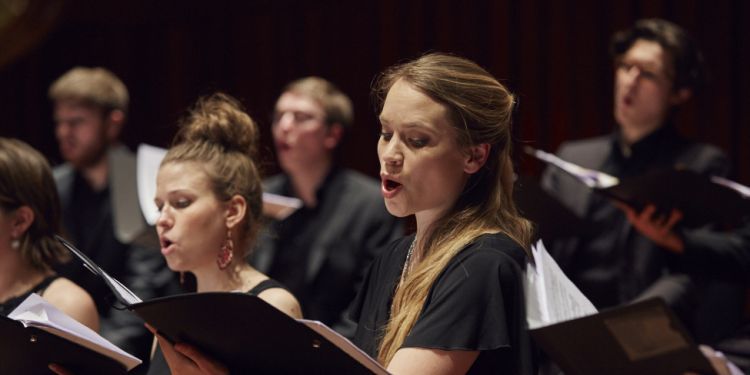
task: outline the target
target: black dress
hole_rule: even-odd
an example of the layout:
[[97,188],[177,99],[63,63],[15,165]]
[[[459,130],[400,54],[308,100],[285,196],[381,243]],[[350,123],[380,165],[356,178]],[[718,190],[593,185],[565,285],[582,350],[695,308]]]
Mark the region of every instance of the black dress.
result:
[[[519,245],[504,234],[481,235],[453,258],[436,280],[428,294],[420,316],[402,346],[448,350],[477,350],[481,352],[467,373],[474,374],[531,374],[535,371],[532,359],[532,345],[526,328],[524,299],[522,283],[525,266],[525,253]],[[354,343],[371,356],[376,357],[383,330],[389,317],[393,295],[399,280],[408,249],[414,237],[410,236],[393,243],[390,249],[374,261],[366,277],[362,288],[352,306],[351,318],[359,322]]]
[[[166,375],[171,374],[171,372],[159,346],[157,346],[151,361],[147,375]],[[282,284],[272,279],[267,279],[259,283],[247,292],[247,294],[256,296],[267,289],[278,288],[286,289]]]
[[9,314],[24,301],[27,297],[33,293],[35,293],[41,296],[49,285],[54,281],[60,277],[57,275],[48,276],[35,286],[33,287],[23,294],[9,299],[7,301],[0,303],[0,315],[5,316]]

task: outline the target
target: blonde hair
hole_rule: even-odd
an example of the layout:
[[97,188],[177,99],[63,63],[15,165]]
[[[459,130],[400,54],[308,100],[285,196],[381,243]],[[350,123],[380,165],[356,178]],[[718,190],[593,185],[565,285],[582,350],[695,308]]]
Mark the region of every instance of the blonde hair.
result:
[[386,366],[401,346],[416,322],[432,285],[454,256],[479,236],[486,233],[504,233],[525,249],[529,249],[532,232],[532,224],[520,216],[512,199],[513,171],[511,156],[511,119],[515,101],[513,95],[485,70],[469,60],[441,53],[431,53],[409,62],[389,68],[377,78],[373,86],[373,96],[378,114],[382,109],[385,97],[396,81],[402,80],[447,108],[459,148],[486,143],[490,145],[489,156],[484,166],[470,177],[456,203],[448,213],[427,229],[430,234],[423,245],[423,260],[409,272],[396,291],[392,302],[390,319],[385,328],[379,348],[378,360]]
[[354,115],[352,103],[349,97],[329,81],[319,77],[312,76],[299,79],[290,83],[284,88],[284,92],[290,92],[309,97],[323,107],[326,117],[327,124],[332,124],[337,123],[347,130],[352,124],[354,119]]
[[46,160],[40,153],[24,142],[14,139],[0,138],[0,209],[8,213],[24,206],[28,207],[33,211],[34,217],[33,221],[26,231],[21,236],[19,250],[22,258],[35,269],[46,270],[54,263],[61,262],[67,259],[67,253],[59,244],[54,237],[60,230],[61,209],[60,202],[54,179],[49,165]]
[[[262,212],[262,190],[260,174],[255,162],[259,132],[257,124],[245,111],[238,101],[226,94],[219,93],[199,99],[182,123],[174,144],[169,150],[162,162],[162,166],[176,162],[195,162],[200,164],[208,177],[215,195],[220,201],[227,201],[236,195],[242,196],[248,204],[248,214],[239,232],[242,245],[249,245],[254,241],[258,230]],[[246,257],[249,246],[235,246],[235,256]]]
[[100,67],[93,68],[75,67],[57,79],[50,87],[48,93],[49,98],[54,101],[69,100],[77,101],[103,109],[105,113],[115,109],[127,113],[129,101],[128,91],[123,82],[108,70]]

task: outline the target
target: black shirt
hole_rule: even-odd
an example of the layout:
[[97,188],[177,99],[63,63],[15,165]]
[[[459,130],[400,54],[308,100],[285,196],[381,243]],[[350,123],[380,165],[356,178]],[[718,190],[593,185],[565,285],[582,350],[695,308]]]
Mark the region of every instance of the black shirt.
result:
[[[519,245],[503,234],[480,236],[453,258],[431,287],[419,318],[405,340],[403,347],[432,348],[446,350],[479,350],[480,354],[470,369],[469,374],[533,374],[532,349],[526,328],[524,299],[522,285],[525,253]],[[389,318],[392,300],[413,235],[394,243],[384,254],[374,261],[366,276],[362,289],[353,303],[351,313],[353,319],[359,323],[353,342],[372,357],[377,357],[383,330]]]
[[[316,207],[302,207],[285,219],[269,223],[267,229],[260,235],[250,263],[257,269],[284,284],[299,301],[305,318],[321,321],[345,335],[350,336],[354,327],[343,320],[344,312],[356,294],[366,267],[374,257],[393,240],[403,235],[400,221],[386,211],[378,181],[354,171],[334,167],[316,192],[317,203]],[[287,196],[295,196],[290,179],[287,175],[277,175],[264,182],[266,191]]]
[[24,293],[18,296],[9,299],[5,301],[0,303],[0,315],[5,316],[9,314],[24,301],[27,297],[33,293],[35,293],[41,296],[49,285],[60,276],[55,275],[51,275],[42,280],[42,281]]

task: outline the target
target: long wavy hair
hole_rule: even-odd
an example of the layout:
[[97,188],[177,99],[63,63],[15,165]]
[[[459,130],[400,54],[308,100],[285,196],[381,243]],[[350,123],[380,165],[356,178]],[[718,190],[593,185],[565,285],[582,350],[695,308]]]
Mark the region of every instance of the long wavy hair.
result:
[[378,360],[386,366],[401,346],[419,317],[430,288],[453,257],[479,236],[486,233],[504,233],[528,251],[532,234],[532,224],[519,215],[512,198],[513,180],[513,169],[511,157],[511,120],[515,99],[508,89],[484,69],[467,59],[440,53],[431,53],[412,61],[389,68],[375,79],[372,91],[377,113],[381,112],[386,95],[395,82],[401,80],[447,108],[459,148],[482,144],[490,144],[489,156],[484,166],[470,177],[452,209],[429,228],[423,246],[423,260],[407,274],[395,292],[389,321],[384,330],[378,353]]

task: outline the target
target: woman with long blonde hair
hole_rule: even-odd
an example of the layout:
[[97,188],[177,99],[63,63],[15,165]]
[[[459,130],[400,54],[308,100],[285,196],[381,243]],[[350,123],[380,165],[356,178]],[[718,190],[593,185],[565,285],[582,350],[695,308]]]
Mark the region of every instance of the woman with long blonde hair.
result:
[[381,166],[382,194],[389,212],[400,217],[415,215],[416,233],[392,244],[390,249],[374,261],[352,309],[352,317],[359,322],[354,342],[394,373],[428,373],[432,374],[489,373],[527,374],[532,372],[531,347],[525,328],[522,274],[531,235],[531,224],[519,215],[512,200],[511,115],[515,103],[513,95],[489,73],[471,61],[446,54],[433,53],[389,69],[379,76],[373,89],[382,129],[377,148]]

